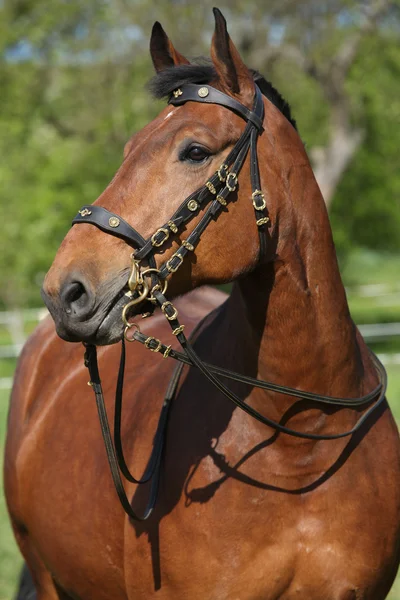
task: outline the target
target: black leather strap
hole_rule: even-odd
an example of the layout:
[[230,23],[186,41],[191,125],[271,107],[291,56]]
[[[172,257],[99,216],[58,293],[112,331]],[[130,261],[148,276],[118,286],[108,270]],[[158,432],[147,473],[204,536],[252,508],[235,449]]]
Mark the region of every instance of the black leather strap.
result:
[[152,482],[149,501],[144,512],[144,516],[139,516],[132,508],[126,494],[118,468],[118,463],[114,448],[111,439],[111,434],[105,404],[99,375],[98,371],[96,347],[92,345],[87,345],[85,355],[85,364],[89,370],[91,381],[91,385],[94,391],[99,418],[101,429],[111,473],[113,479],[114,485],[123,508],[130,518],[140,521],[146,520],[152,512],[156,501],[159,483],[158,478],[154,478]]
[[[213,370],[200,359],[187,338],[185,336],[177,318],[172,318],[174,309],[171,303],[164,305],[167,301],[161,292],[156,292],[155,296],[158,304],[165,307],[164,312],[173,331],[181,330],[177,338],[191,364],[199,369],[208,380],[226,397],[245,412],[260,422],[271,427],[280,432],[295,437],[314,440],[334,440],[349,436],[357,432],[371,414],[385,399],[387,383],[387,377],[385,369],[377,357],[371,352],[371,356],[376,367],[380,382],[378,386],[370,393],[358,399],[341,399],[321,396],[310,392],[303,392],[287,388],[283,393],[296,396],[301,398],[303,393],[307,395],[305,399],[328,404],[336,404],[340,406],[357,406],[366,405],[378,396],[376,402],[362,415],[353,428],[345,432],[329,435],[323,435],[301,432],[289,428],[262,415],[256,410],[242,401],[239,397],[223,384],[214,374]],[[246,378],[230,371],[220,370],[223,376],[252,385],[256,385],[251,378]],[[283,387],[275,384],[274,391],[282,393]],[[176,354],[171,352],[175,358],[179,358]],[[258,384],[257,387],[264,387]]]
[[105,232],[122,239],[127,243],[135,248],[140,248],[147,242],[144,238],[120,216],[115,214],[100,206],[94,205],[84,205],[73,220],[72,224],[90,223]]
[[[251,122],[260,132],[263,128],[262,118],[254,111],[252,111],[238,101],[224,93],[208,85],[185,84],[180,90],[180,94],[176,96],[172,95],[168,103],[177,106],[190,101],[220,105],[231,110],[246,120]],[[204,95],[206,90],[208,93]],[[255,87],[258,91],[258,86]]]
[[[313,401],[324,404],[352,408],[363,406],[376,399],[382,390],[382,383],[380,383],[370,392],[362,397],[354,398],[340,398],[317,394],[266,381],[261,380],[237,373],[227,369],[210,364],[205,362],[204,364],[211,372],[224,378],[258,388],[305,400]],[[144,344],[147,342],[147,347],[153,351],[157,350],[160,354],[164,354],[168,348],[164,343],[159,344],[154,338],[150,339],[142,333],[135,331],[132,337],[138,342]],[[180,362],[190,366],[195,366],[186,354],[173,349],[169,349],[168,356]],[[379,373],[381,374],[383,366],[374,354],[370,353]],[[384,380],[387,375],[381,375],[380,380]]]
[[[148,519],[154,510],[158,493],[169,412],[177,391],[184,364],[179,362],[175,368],[166,390],[153,444],[153,449],[145,473],[140,480],[133,477],[126,463],[123,451],[121,433],[122,398],[125,362],[125,345],[123,339],[122,346],[120,364],[115,401],[114,434],[114,447],[112,439],[98,368],[97,351],[95,345],[85,345],[85,357],[84,362],[89,371],[90,377],[90,384],[94,391],[103,440],[114,485],[122,506],[127,515],[135,521],[144,521]],[[149,498],[143,515],[139,515],[132,509],[131,504],[126,494],[120,474],[119,468],[127,480],[140,485],[151,481]],[[193,337],[204,322],[200,322],[191,333]]]

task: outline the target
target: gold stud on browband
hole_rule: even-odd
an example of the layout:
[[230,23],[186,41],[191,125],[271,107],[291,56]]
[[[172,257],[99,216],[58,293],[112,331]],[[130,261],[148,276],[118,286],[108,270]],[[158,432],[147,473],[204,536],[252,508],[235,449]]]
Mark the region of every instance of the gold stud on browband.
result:
[[193,212],[197,210],[198,206],[198,204],[196,200],[193,199],[189,201],[187,205],[188,209]]
[[89,210],[85,208],[86,209],[79,210],[78,213],[82,216],[80,217],[85,217],[92,214],[93,213]]
[[178,88],[177,90],[173,91],[173,94],[175,98],[177,98],[183,94],[182,90]]
[[202,98],[204,98],[208,96],[209,94],[209,89],[206,87],[201,87],[198,91],[198,96]]
[[110,227],[115,228],[119,226],[120,222],[120,220],[116,217],[110,217],[109,219],[109,223]]

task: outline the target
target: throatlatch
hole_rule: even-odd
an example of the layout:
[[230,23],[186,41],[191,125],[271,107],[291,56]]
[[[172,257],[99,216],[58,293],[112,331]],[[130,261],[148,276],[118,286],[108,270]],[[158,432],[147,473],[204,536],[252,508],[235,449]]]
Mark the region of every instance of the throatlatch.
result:
[[[116,392],[113,444],[102,391],[97,362],[96,346],[86,345],[85,364],[88,368],[96,400],[103,437],[114,483],[123,508],[130,518],[143,521],[150,516],[156,502],[168,416],[184,365],[195,366],[221,392],[238,407],[260,422],[288,435],[315,440],[331,440],[349,436],[356,432],[385,398],[387,379],[385,369],[375,355],[371,354],[379,376],[379,385],[367,395],[357,398],[337,398],[319,395],[259,380],[205,363],[200,359],[184,333],[184,325],[179,322],[177,309],[166,297],[169,276],[178,270],[189,252],[194,252],[203,232],[211,221],[217,219],[227,205],[238,184],[238,176],[250,149],[250,171],[252,190],[251,198],[259,234],[260,258],[265,257],[267,250],[267,227],[270,221],[264,196],[261,190],[256,141],[263,130],[264,106],[261,92],[256,84],[253,110],[249,109],[233,98],[210,86],[187,84],[174,91],[169,101],[174,107],[190,101],[222,105],[242,117],[247,123],[241,136],[221,166],[204,185],[188,196],[168,221],[146,240],[125,220],[101,207],[93,205],[84,206],[73,220],[73,224],[91,223],[106,233],[119,237],[136,249],[132,255],[131,271],[127,284],[129,301],[123,309],[122,318],[125,326],[124,337],[128,342],[138,341],[151,351],[163,353],[164,358],[170,357],[179,361],[168,387],[154,440],[153,449],[146,471],[141,479],[134,478],[127,466],[123,453],[121,438],[122,393],[125,363],[125,345],[123,339],[120,368]],[[351,430],[333,435],[320,435],[296,431],[266,417],[244,402],[221,381],[221,377],[256,387],[324,404],[349,407],[360,407],[376,400],[360,418]],[[160,307],[184,352],[179,352],[156,338],[143,335],[137,323],[128,321],[130,309],[139,304],[152,312],[156,306]],[[155,255],[168,239],[199,214],[202,209],[204,213],[187,238],[170,258],[157,268]],[[151,481],[149,501],[143,516],[138,516],[133,510],[124,490],[120,470],[128,481],[139,484]],[[194,336],[203,323],[200,323],[190,337]],[[141,262],[145,259],[149,265],[143,268]]]

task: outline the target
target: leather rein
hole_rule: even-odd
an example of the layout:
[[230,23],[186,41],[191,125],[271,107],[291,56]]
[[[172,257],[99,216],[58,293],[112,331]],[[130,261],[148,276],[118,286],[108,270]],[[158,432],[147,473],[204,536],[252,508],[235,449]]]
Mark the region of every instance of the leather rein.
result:
[[[189,101],[218,104],[236,113],[246,121],[244,131],[224,162],[203,186],[187,197],[168,221],[146,240],[121,217],[99,206],[85,205],[73,220],[73,224],[91,223],[106,233],[119,237],[134,248],[127,292],[128,302],[123,308],[122,317],[125,327],[122,343],[121,358],[116,389],[113,442],[102,390],[97,361],[96,345],[85,344],[85,366],[89,369],[91,385],[94,391],[101,428],[113,481],[122,506],[129,517],[139,521],[147,520],[155,507],[159,485],[169,412],[177,391],[181,374],[185,365],[196,367],[224,395],[245,412],[260,422],[288,435],[313,440],[333,440],[352,435],[359,430],[372,413],[385,399],[387,377],[384,367],[375,355],[371,354],[379,379],[379,385],[366,395],[356,398],[335,398],[263,381],[206,363],[198,356],[191,342],[205,321],[199,323],[188,339],[184,333],[184,326],[179,322],[177,309],[165,296],[169,276],[177,271],[189,252],[194,252],[203,232],[211,221],[217,219],[228,203],[238,184],[238,175],[249,152],[252,199],[259,234],[260,258],[265,257],[267,249],[267,227],[269,220],[265,199],[261,190],[256,141],[263,130],[264,106],[261,92],[256,84],[252,110],[220,91],[210,86],[187,84],[173,92],[168,103],[177,106]],[[125,365],[125,341],[141,343],[152,352],[161,352],[165,358],[173,358],[178,362],[168,386],[154,439],[152,452],[142,478],[138,479],[131,474],[124,456],[121,437],[122,400]],[[373,403],[363,414],[352,429],[338,434],[322,435],[297,431],[264,416],[246,403],[222,382],[221,378],[243,383],[250,386],[326,405],[355,408]],[[156,306],[160,307],[183,351],[176,350],[154,337],[144,335],[136,322],[129,322],[129,310],[136,305],[143,305],[151,314]],[[155,258],[159,248],[184,225],[198,215],[201,210],[205,210],[197,224],[175,253],[157,269]],[[133,509],[124,489],[121,474],[130,482],[137,484],[151,483],[148,502],[143,515],[138,515]],[[145,259],[149,265],[144,268],[139,264]]]

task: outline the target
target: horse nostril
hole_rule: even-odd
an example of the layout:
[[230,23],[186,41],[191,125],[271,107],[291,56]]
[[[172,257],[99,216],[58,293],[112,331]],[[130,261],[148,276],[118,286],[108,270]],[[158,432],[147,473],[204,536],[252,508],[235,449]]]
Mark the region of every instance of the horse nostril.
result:
[[61,292],[61,301],[64,309],[67,314],[82,317],[87,315],[91,308],[92,303],[91,295],[82,282],[78,281],[75,281],[65,284]]

